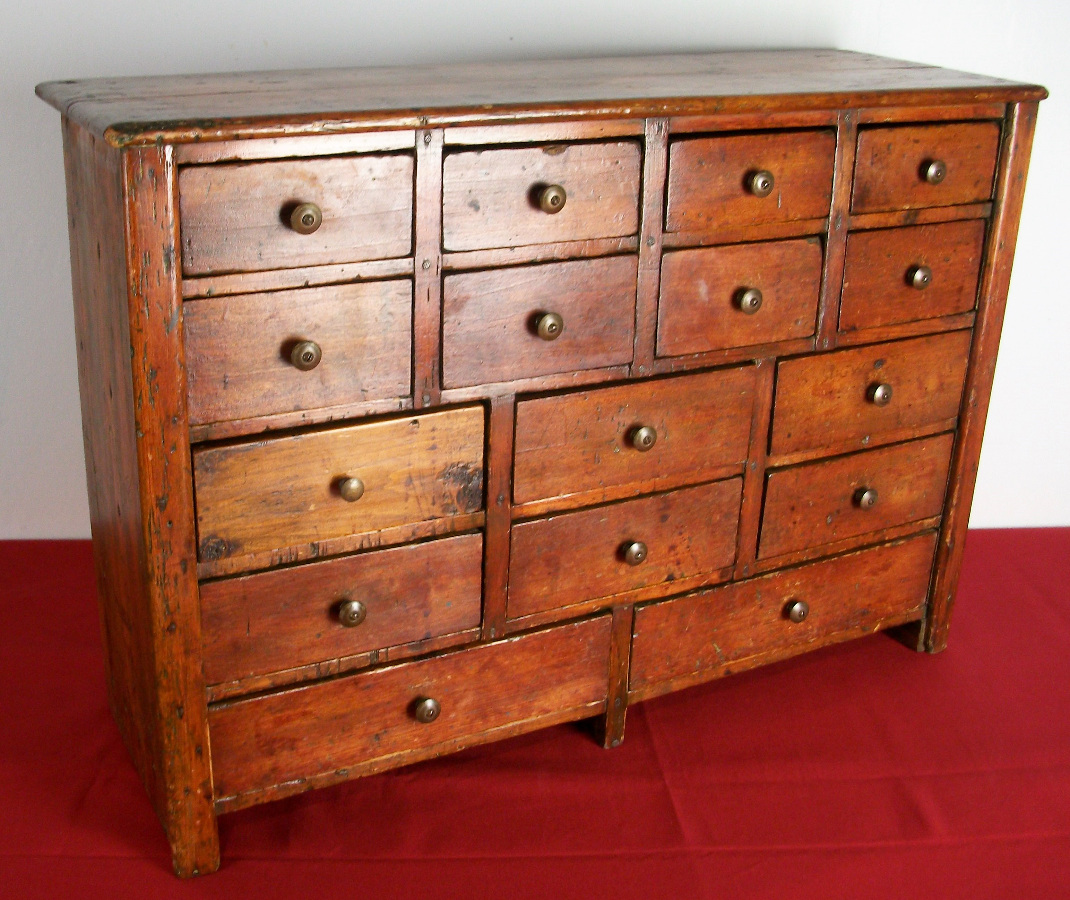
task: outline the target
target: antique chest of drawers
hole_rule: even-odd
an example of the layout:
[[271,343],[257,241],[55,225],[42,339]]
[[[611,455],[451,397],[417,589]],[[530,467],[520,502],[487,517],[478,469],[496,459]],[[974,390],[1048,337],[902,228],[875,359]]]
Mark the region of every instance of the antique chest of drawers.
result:
[[1040,88],[838,51],[781,51],[411,69],[356,70],[46,83],[38,93],[62,111],[85,445],[110,699],[118,724],[171,842],[179,875],[218,867],[217,814],[566,720],[595,719],[607,747],[620,744],[629,703],[893,625],[928,652],[945,646],[1008,285]]

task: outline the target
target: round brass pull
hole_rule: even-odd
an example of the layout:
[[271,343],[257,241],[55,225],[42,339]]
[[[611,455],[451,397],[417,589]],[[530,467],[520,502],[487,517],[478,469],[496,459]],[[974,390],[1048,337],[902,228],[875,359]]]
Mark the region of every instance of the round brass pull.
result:
[[932,185],[937,185],[943,182],[947,174],[947,165],[941,160],[933,160],[926,165],[923,170],[924,181]]
[[426,724],[433,722],[438,718],[441,712],[441,707],[439,702],[432,698],[421,698],[416,703],[413,710],[414,717],[418,722]]
[[772,193],[775,181],[772,173],[767,170],[758,170],[749,175],[747,181],[747,187],[751,194],[759,198],[763,198],[768,196]]
[[305,235],[314,233],[320,226],[322,222],[322,210],[314,203],[301,203],[295,207],[290,217],[290,226],[295,232]]
[[313,369],[319,364],[322,358],[322,351],[319,345],[313,341],[301,341],[294,346],[290,355],[290,361],[298,370],[307,371]]
[[924,265],[917,265],[910,268],[908,275],[908,282],[914,288],[920,290],[926,289],[932,283],[932,269]]
[[539,316],[536,322],[536,330],[539,337],[546,341],[554,341],[563,333],[564,327],[563,319],[558,313],[549,312]]
[[629,440],[634,449],[640,452],[645,452],[650,450],[655,444],[657,440],[657,434],[655,429],[650,426],[641,426],[634,429],[629,436]]
[[801,623],[806,619],[809,613],[809,604],[799,599],[788,603],[785,609],[786,616],[791,621],[795,623]]
[[338,606],[338,617],[340,624],[345,627],[350,628],[358,626],[365,621],[367,614],[367,608],[360,600],[346,599]]
[[634,541],[624,545],[624,559],[626,563],[632,566],[637,566],[643,563],[647,559],[648,553],[648,547],[643,541]]
[[753,288],[741,290],[738,294],[737,299],[738,308],[745,314],[752,315],[759,311],[763,302],[763,295],[760,289]]
[[564,208],[567,198],[566,190],[563,186],[556,184],[545,186],[538,194],[538,202],[541,209],[548,214],[555,214],[559,212]]
[[880,407],[887,406],[890,402],[892,398],[892,386],[887,383],[878,383],[871,386],[868,393],[869,400],[875,405]]
[[873,508],[876,504],[878,500],[878,493],[876,489],[863,487],[857,490],[854,495],[854,502],[861,510],[868,510]]
[[347,477],[340,482],[339,487],[339,491],[343,499],[349,502],[354,502],[362,498],[365,492],[365,486],[363,481],[357,477]]

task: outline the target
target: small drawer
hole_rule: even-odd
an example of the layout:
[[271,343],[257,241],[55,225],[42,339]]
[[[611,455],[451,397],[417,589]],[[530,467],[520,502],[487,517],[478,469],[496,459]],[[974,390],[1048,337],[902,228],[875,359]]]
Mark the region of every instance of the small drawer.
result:
[[208,711],[215,796],[219,800],[298,781],[316,783],[356,774],[353,769],[378,761],[376,768],[385,768],[558,722],[584,718],[604,710],[608,691],[610,618],[603,616],[498,642],[277,693],[215,706]]
[[663,258],[657,332],[657,354],[664,357],[761,344],[814,335],[821,282],[823,254],[819,238],[808,239],[732,245],[667,252]]
[[190,423],[194,425],[407,396],[411,393],[412,283],[408,279],[197,300],[186,303],[183,309]]
[[411,154],[353,156],[286,161],[187,167],[179,172],[179,193],[183,271],[187,276],[296,267],[400,257],[412,254],[414,163]]
[[638,229],[640,150],[638,143],[627,141],[614,143],[569,144],[459,152],[448,155],[443,162],[443,243],[446,251],[460,251],[635,235]]
[[655,596],[687,589],[681,582],[716,572],[734,562],[741,495],[741,479],[737,478],[513,525],[511,540],[508,615],[514,619],[558,608],[641,590]]
[[591,502],[708,480],[721,476],[726,468],[743,464],[747,456],[757,373],[752,365],[737,368],[520,401],[517,405],[515,440],[514,500],[516,504],[601,491]]
[[985,234],[985,223],[982,219],[968,221],[851,233],[848,238],[839,320],[839,330],[845,332],[946,316],[969,311],[975,307],[980,266]]
[[200,587],[205,680],[212,685],[435,639],[479,627],[481,616],[482,536],[470,534],[381,550],[240,577],[206,582]]
[[388,528],[431,521],[479,511],[483,506],[483,447],[484,415],[481,406],[459,409],[194,450],[193,458],[200,560],[210,561],[271,551],[289,560],[286,550],[349,535],[371,534]]
[[830,211],[836,140],[832,131],[792,131],[680,139],[670,145],[666,221],[666,232],[701,232],[723,227],[733,227],[828,217]]
[[859,131],[852,200],[852,212],[859,213],[963,204],[991,200],[1001,128],[998,122],[970,122],[949,124],[866,128]]
[[767,476],[764,508],[758,555],[762,559],[819,546],[940,515],[943,505],[954,435],[944,435],[866,451],[830,460],[777,470]]
[[511,381],[530,377],[627,364],[632,357],[638,260],[634,255],[454,274],[444,279],[443,320],[443,384],[447,388]]
[[887,627],[919,619],[924,613],[937,535],[927,534],[901,542],[850,554],[680,598],[644,606],[636,610],[629,688],[639,698],[760,665],[826,644],[857,637]]
[[862,449],[874,439],[937,423],[951,423],[957,418],[971,344],[971,332],[966,330],[786,360],[779,363],[770,452],[776,455],[823,448]]

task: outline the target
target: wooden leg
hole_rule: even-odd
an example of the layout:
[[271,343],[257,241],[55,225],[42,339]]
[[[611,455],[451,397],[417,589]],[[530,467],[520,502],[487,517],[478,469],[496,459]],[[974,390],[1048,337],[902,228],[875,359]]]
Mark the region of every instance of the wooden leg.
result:
[[606,714],[598,723],[598,738],[606,749],[614,748],[620,745],[623,739],[627,706],[631,640],[634,608],[629,605],[614,607],[612,611],[613,620],[609,672],[609,689]]
[[220,850],[216,813],[212,812],[199,818],[187,817],[189,822],[183,822],[170,830],[173,868],[176,875],[185,878],[214,873],[220,866]]

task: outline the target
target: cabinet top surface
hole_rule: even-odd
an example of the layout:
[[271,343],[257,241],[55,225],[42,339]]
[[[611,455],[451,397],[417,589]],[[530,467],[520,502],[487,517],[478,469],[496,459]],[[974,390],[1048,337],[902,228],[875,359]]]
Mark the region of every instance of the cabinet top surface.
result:
[[1043,99],[1047,93],[1042,87],[849,51],[805,49],[417,66],[330,69],[58,81],[40,84],[36,92],[65,115],[119,146],[157,141],[176,142],[356,130],[563,118],[586,114],[605,117],[755,112],[815,108],[982,102]]

